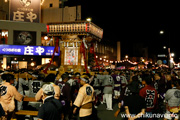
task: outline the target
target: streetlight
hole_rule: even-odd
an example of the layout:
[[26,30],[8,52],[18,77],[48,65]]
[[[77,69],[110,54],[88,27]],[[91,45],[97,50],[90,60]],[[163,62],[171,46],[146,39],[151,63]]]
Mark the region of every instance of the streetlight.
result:
[[171,57],[174,57],[176,55],[173,53],[171,53]]
[[91,22],[92,20],[92,18],[87,18],[86,21]]
[[166,49],[166,46],[163,46],[163,49]]
[[[171,57],[175,56],[173,55],[175,54],[171,54],[170,49],[170,33],[168,31],[169,36],[168,34],[168,47],[167,45],[168,49],[167,47],[168,53],[168,57],[169,55],[168,61],[168,65],[170,69],[173,68],[171,64],[171,60],[172,62]],[[164,33],[164,31],[162,30],[160,30],[160,34],[163,35]],[[165,49],[166,49],[166,46],[162,47]]]
[[160,34],[164,34],[164,31],[162,30],[161,29]]
[[128,59],[128,55],[126,55],[125,58]]

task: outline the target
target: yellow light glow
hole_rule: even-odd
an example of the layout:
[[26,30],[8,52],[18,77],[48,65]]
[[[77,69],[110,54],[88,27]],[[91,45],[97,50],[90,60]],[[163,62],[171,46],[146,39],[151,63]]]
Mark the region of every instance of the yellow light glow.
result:
[[164,34],[164,31],[162,30],[161,29],[160,34]]
[[44,1],[45,0],[41,0],[41,5],[43,5]]
[[127,60],[128,56],[128,55],[126,55],[125,57]]
[[44,39],[47,40],[48,38],[48,36],[44,36]]
[[171,53],[171,57],[174,57],[176,55],[173,53]]
[[2,34],[2,36],[7,36],[8,38],[8,32],[7,31],[3,31]]
[[87,18],[86,21],[91,22],[92,19],[91,18]]
[[36,65],[32,62],[31,65],[32,66]]

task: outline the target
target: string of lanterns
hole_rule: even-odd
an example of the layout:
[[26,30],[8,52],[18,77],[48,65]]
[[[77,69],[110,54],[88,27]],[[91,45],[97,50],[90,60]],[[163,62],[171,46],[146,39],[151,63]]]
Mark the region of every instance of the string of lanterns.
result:
[[[100,58],[98,59],[101,60],[112,63],[116,62],[114,63],[122,63],[126,61],[130,63],[131,64],[135,65],[139,63],[135,62],[133,62],[129,60],[116,61],[108,60]],[[95,57],[98,58],[98,56]]]

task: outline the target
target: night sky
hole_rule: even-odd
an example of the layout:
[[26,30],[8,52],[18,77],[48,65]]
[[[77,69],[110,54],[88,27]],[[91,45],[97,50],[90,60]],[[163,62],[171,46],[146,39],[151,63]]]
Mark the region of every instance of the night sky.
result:
[[[115,45],[116,41],[121,41],[122,56],[127,54],[132,57],[136,55],[133,51],[134,44],[141,43],[144,47],[148,47],[150,57],[152,53],[153,54],[162,54],[167,52],[167,50],[163,50],[164,45],[171,48],[171,52],[175,52],[175,61],[179,60],[180,54],[178,53],[180,49],[179,45],[180,43],[180,8],[178,3],[166,2],[162,1],[156,2],[158,1],[148,1],[144,2],[140,1],[125,1],[127,2],[121,1],[113,0],[115,1],[95,0],[69,0],[68,4],[82,4],[82,19],[84,20],[88,17],[92,17],[92,22],[103,28],[104,32],[102,41],[107,42],[113,41],[110,44]],[[164,34],[162,35],[159,34],[160,30],[164,30]]]

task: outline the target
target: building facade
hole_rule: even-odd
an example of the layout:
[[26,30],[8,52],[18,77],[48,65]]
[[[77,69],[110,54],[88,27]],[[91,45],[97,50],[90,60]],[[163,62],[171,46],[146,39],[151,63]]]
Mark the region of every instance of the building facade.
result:
[[[14,43],[15,37],[14,39],[15,32],[13,31],[23,31],[28,32],[34,34],[35,32],[36,36],[35,35],[36,42],[34,42],[35,47],[36,46],[55,46],[55,40],[58,38],[53,36],[53,35],[49,36],[46,27],[46,25],[50,23],[54,23],[55,24],[61,22],[66,22],[81,21],[81,5],[67,6],[66,1],[69,1],[67,0],[41,0],[40,23],[23,22],[13,21],[15,22],[5,21],[0,21],[2,23],[7,23],[2,26],[0,24],[0,37],[1,39],[0,44],[14,45]],[[95,49],[96,55],[97,53],[97,58],[100,64],[104,66],[109,66],[115,61],[120,58],[120,50],[119,46],[114,48],[113,46],[106,42],[102,40],[101,42],[96,41]],[[9,20],[9,0],[0,0],[0,20]],[[28,58],[22,58],[22,60],[20,58],[20,56],[17,56],[9,58],[6,56],[7,59],[5,63],[4,61],[6,60],[2,58],[6,57],[1,56],[1,63],[6,64],[7,64],[5,68],[5,65],[3,65],[4,70],[7,66],[8,66],[10,61],[15,60],[26,61],[27,61],[27,64],[23,66],[31,66],[29,64],[32,63],[33,58],[26,56]],[[49,57],[42,56],[38,56],[38,57],[40,62],[36,63],[35,65],[48,63],[51,58]],[[56,60],[60,59],[57,57],[55,57]],[[117,57],[117,52],[118,54],[118,58]],[[18,28],[17,30],[14,28]],[[27,27],[22,27],[25,26]]]

